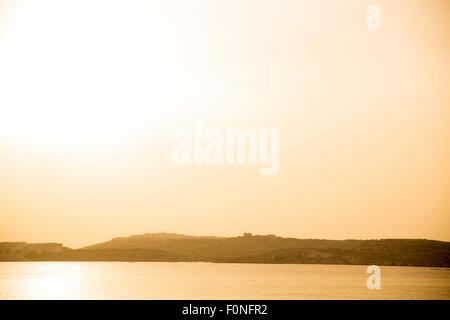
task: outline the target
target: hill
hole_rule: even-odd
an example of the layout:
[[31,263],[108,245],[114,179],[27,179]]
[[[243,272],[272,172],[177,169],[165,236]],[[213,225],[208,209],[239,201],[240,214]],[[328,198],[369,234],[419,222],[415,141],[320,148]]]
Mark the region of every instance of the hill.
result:
[[0,261],[18,261],[22,260],[41,261],[190,261],[217,262],[252,263],[296,263],[341,264],[423,266],[436,267],[450,267],[450,243],[446,242],[420,239],[345,240],[327,240],[284,238],[272,235],[255,235],[247,234],[237,237],[228,237],[194,236],[165,233],[147,234],[126,237],[114,238],[109,241],[74,250],[64,247],[60,244],[41,244],[9,243],[0,243]]

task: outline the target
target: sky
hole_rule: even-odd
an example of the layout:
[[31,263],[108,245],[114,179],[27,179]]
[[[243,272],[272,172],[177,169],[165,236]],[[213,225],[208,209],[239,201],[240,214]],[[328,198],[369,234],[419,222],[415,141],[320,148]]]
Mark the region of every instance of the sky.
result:
[[[0,1],[0,241],[57,242],[75,248],[121,236],[151,232],[172,232],[197,235],[237,236],[244,232],[303,238],[349,239],[422,238],[450,241],[450,45],[450,4],[447,0],[349,1],[246,0],[120,1]],[[206,128],[279,129],[279,171],[273,175],[260,175],[260,165],[174,165],[171,159],[173,132],[181,128],[193,131],[197,120]],[[370,30],[366,24],[366,8],[374,3],[381,8],[381,30]]]

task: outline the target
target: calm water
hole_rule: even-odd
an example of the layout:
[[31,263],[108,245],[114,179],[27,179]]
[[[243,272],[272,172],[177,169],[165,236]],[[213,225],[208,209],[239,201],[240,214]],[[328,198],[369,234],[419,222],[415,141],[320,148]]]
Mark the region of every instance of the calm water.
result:
[[441,269],[410,267],[381,267],[381,290],[369,290],[366,285],[368,275],[364,266],[318,265],[223,264],[201,263],[113,262],[0,262],[0,299],[450,299],[450,269]]

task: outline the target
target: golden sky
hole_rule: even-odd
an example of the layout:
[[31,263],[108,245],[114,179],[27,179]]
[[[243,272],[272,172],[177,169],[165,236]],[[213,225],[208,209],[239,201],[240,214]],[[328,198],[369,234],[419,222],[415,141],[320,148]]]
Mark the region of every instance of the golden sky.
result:
[[[79,247],[114,237],[149,232],[173,232],[189,234],[230,236],[248,232],[305,238],[425,238],[450,241],[450,2],[446,0],[346,1],[253,0],[105,1],[0,1],[0,241],[61,242],[70,247]],[[260,176],[258,165],[207,166],[174,166],[171,161],[172,132],[179,128],[193,128],[195,119],[212,128],[277,128],[280,133],[280,162],[278,175]],[[373,3],[381,7],[381,30],[368,30],[366,8]]]

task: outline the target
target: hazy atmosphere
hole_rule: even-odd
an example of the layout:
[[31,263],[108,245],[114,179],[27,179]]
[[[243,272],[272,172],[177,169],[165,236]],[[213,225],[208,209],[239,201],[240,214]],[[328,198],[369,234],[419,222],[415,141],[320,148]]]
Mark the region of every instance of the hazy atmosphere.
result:
[[[183,1],[52,1],[0,1],[0,241],[58,242],[74,249],[118,237],[151,232],[173,232],[194,235],[236,236],[246,232],[301,238],[336,239],[423,238],[450,241],[450,25],[448,0],[420,0],[376,1],[382,9],[382,28],[376,31],[366,28],[366,9],[373,1]],[[267,176],[259,174],[260,165],[174,165],[171,160],[172,133],[179,128],[193,130],[196,119],[206,128],[279,129],[279,171]]]

